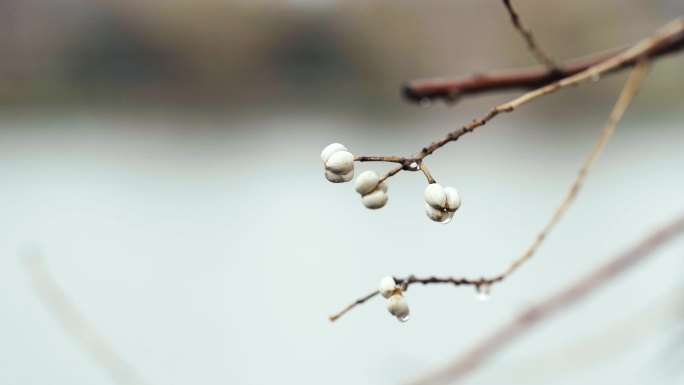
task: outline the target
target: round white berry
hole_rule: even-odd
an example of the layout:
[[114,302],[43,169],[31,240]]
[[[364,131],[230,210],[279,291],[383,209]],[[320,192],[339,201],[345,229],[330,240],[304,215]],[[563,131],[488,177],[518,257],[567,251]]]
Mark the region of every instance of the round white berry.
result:
[[388,298],[387,308],[390,313],[396,317],[401,320],[407,319],[409,315],[409,308],[407,302],[401,294],[395,294]]
[[376,190],[362,197],[362,201],[365,207],[372,209],[377,209],[381,208],[386,204],[388,200],[388,196],[384,191],[380,189],[376,189]]
[[353,170],[346,174],[337,174],[327,170],[325,172],[325,176],[328,181],[335,183],[341,183],[348,182],[352,180],[354,175],[354,171]]
[[461,204],[461,200],[459,192],[455,188],[451,187],[446,187],[444,190],[446,194],[447,199],[446,200],[446,208],[450,211],[455,211],[459,208]]
[[375,171],[369,171],[365,171],[358,176],[355,182],[355,188],[358,193],[362,195],[365,195],[375,190],[378,185],[379,181],[379,177]]
[[438,184],[434,183],[428,185],[425,190],[424,194],[426,203],[437,209],[442,209],[446,206],[447,196],[443,187]]
[[332,172],[339,174],[346,174],[354,169],[354,156],[350,152],[341,150],[334,153],[329,157],[325,164],[326,168]]
[[439,209],[437,209],[433,207],[428,204],[425,205],[426,214],[430,219],[436,222],[440,222],[440,223],[446,220],[449,213]]
[[332,143],[324,148],[321,154],[321,160],[325,163],[326,163],[331,155],[336,152],[341,151],[347,151],[347,148],[343,145],[339,143]]
[[388,298],[393,294],[396,288],[396,283],[394,279],[390,276],[388,276],[383,278],[380,282],[379,287],[379,292],[383,297]]

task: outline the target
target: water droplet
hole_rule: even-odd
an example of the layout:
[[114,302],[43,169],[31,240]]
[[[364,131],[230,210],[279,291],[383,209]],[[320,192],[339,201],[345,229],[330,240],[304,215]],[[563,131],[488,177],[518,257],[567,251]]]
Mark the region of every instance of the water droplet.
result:
[[478,284],[476,287],[476,296],[477,300],[484,302],[490,300],[490,285],[485,283],[483,284]]
[[591,75],[591,79],[594,83],[595,82],[599,81],[601,77],[600,74],[593,74]]
[[419,105],[424,108],[428,108],[431,107],[432,103],[432,99],[426,97],[421,99],[420,98]]
[[410,315],[407,314],[407,315],[397,317],[397,319],[401,322],[406,322],[410,319]]
[[444,224],[448,224],[452,219],[454,215],[454,213],[453,211],[449,211],[445,209],[443,211],[443,219],[438,223]]
[[416,162],[411,162],[413,163],[409,164],[408,169],[410,171],[419,171],[420,169],[420,167],[418,163]]

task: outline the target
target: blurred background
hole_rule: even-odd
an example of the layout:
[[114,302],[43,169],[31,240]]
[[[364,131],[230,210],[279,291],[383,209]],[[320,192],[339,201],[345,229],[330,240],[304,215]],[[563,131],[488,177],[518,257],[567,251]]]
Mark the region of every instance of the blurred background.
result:
[[[494,287],[491,302],[477,302],[472,288],[416,287],[406,294],[413,318],[403,325],[387,315],[383,300],[373,300],[333,324],[326,317],[372,289],[384,275],[431,274],[476,277],[498,273],[525,249],[567,190],[597,136],[626,77],[626,72],[542,98],[443,148],[426,162],[438,182],[459,188],[464,204],[449,225],[434,224],[424,216],[423,175],[403,173],[389,180],[389,205],[376,212],[364,209],[351,184],[334,185],[325,181],[319,155],[325,145],[341,141],[356,155],[408,155],[518,93],[508,92],[465,99],[454,105],[436,103],[425,109],[400,99],[399,86],[406,79],[474,73],[535,64],[499,1],[317,0],[165,0],[1,0],[0,9],[0,261],[0,385],[126,383],[99,366],[63,325],[23,257],[29,249],[42,255],[46,270],[82,318],[149,384],[401,384],[445,365],[529,306],[578,279],[684,211],[684,55],[659,59],[574,206],[534,259],[503,284]],[[682,285],[684,238],[658,251],[658,255],[510,346],[468,378],[469,384],[684,383],[684,289]],[[682,0],[517,1],[513,4],[544,47],[561,60],[630,44],[684,13]],[[382,164],[361,164],[356,170],[387,170]]]

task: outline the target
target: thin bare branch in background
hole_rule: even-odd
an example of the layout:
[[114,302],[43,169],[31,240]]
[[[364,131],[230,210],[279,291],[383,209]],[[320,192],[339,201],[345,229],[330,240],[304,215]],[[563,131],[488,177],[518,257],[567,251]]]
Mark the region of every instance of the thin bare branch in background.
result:
[[530,52],[535,56],[539,63],[544,64],[548,69],[553,70],[559,69],[560,67],[559,63],[550,55],[544,51],[536,40],[530,29],[523,25],[519,15],[513,7],[510,0],[503,0],[503,2],[514,26],[524,39]]
[[49,309],[66,330],[85,350],[94,361],[108,371],[112,378],[118,383],[124,385],[146,385],[137,371],[124,360],[107,341],[102,338],[95,330],[79,313],[52,277],[46,268],[42,256],[36,253],[25,255],[24,260],[31,277],[41,299],[45,302]]
[[[503,280],[514,272],[524,263],[531,258],[562,217],[565,212],[575,199],[597,159],[614,132],[616,127],[629,106],[647,72],[648,64],[643,59],[632,72],[621,92],[615,105],[597,141],[570,188],[566,196],[538,235],[522,255],[512,262],[510,266],[501,274],[488,278],[473,279],[449,277],[445,278],[435,277],[419,278],[412,275],[404,279],[394,277],[397,284],[401,285],[403,290],[407,290],[410,285],[416,283],[428,284],[445,283],[456,285],[469,285],[488,290],[490,286]],[[334,321],[358,305],[375,296],[379,292],[375,291],[354,302],[341,311],[329,316],[330,321]],[[520,105],[528,102],[546,93],[538,91],[532,92],[537,96],[527,97],[528,93],[509,103],[511,110]],[[580,73],[576,79],[581,79]]]
[[[502,378],[515,378],[520,384],[535,383],[550,383],[564,375],[568,375],[579,370],[598,365],[620,354],[635,348],[644,343],[655,333],[676,329],[682,320],[681,303],[684,298],[684,292],[668,293],[665,298],[656,300],[624,317],[617,320],[588,335],[580,337],[560,346],[557,346],[517,358],[513,361],[497,367],[496,370],[502,374]],[[666,349],[662,353],[665,357],[658,357],[662,360],[658,364],[666,363],[667,357],[671,357],[671,352]],[[675,339],[669,342],[682,342]]]
[[589,274],[567,288],[523,312],[510,323],[504,326],[447,367],[413,383],[415,385],[434,385],[452,383],[463,378],[467,374],[534,326],[576,303],[604,285],[648,258],[656,255],[655,250],[684,233],[684,214],[674,221],[652,234],[635,246]]

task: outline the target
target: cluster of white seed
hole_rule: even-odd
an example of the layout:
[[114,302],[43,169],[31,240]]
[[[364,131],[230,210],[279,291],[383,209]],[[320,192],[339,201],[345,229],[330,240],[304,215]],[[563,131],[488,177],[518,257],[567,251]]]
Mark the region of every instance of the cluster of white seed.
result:
[[354,174],[354,157],[352,153],[348,151],[346,147],[338,143],[334,143],[325,147],[321,154],[321,159],[325,166],[325,176],[328,181],[335,183],[340,183],[352,181]]
[[392,277],[388,276],[381,280],[379,286],[379,292],[383,297],[388,298],[387,307],[388,311],[400,321],[405,323],[409,318],[409,307],[403,295],[401,287],[398,287],[395,281]]
[[442,223],[448,223],[452,218],[455,212],[461,206],[461,200],[459,192],[454,187],[447,187],[445,188],[435,182],[427,186],[424,193],[426,204],[426,214],[431,220]]
[[[424,194],[426,202],[426,214],[431,220],[446,224],[451,220],[455,212],[461,206],[461,199],[458,191],[452,187],[445,188],[438,184],[432,183],[427,186]],[[324,163],[326,179],[334,183],[342,183],[351,181],[354,176],[354,156],[343,144],[333,143],[324,148],[321,154],[321,159]],[[382,181],[375,171],[365,171],[358,176],[355,183],[355,189],[361,195],[364,206],[370,209],[378,209],[384,207],[388,200],[386,183]]]
[[384,182],[380,182],[378,174],[374,171],[365,171],[358,176],[355,182],[355,190],[361,195],[364,206],[370,209],[377,209],[382,207],[388,202],[387,187]]

